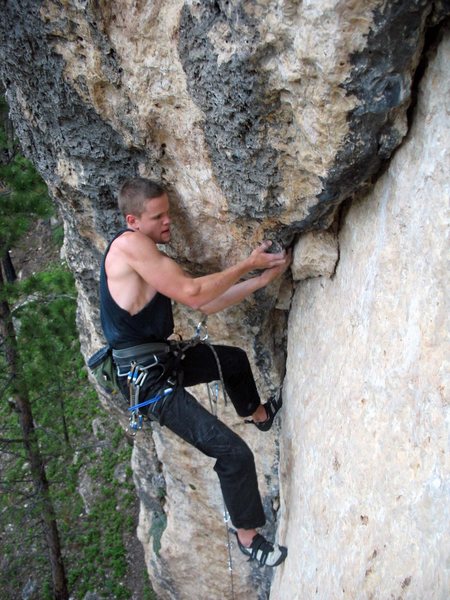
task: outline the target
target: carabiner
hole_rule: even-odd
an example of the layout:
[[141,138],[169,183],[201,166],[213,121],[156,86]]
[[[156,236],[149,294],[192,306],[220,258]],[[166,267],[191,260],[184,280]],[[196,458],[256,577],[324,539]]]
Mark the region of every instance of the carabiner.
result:
[[[208,339],[208,335],[207,322],[205,318],[204,320],[198,323],[196,330],[195,337],[201,339],[199,340],[203,342]],[[204,330],[204,334],[202,338],[201,334],[202,330]]]

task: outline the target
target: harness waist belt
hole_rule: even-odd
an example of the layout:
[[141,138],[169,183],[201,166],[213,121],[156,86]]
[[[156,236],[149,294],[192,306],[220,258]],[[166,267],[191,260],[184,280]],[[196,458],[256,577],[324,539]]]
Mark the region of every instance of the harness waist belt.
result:
[[145,360],[153,355],[162,354],[167,354],[170,350],[170,345],[167,343],[147,343],[121,349],[113,349],[112,353],[115,360],[120,366],[128,361],[133,360],[139,363],[141,360]]

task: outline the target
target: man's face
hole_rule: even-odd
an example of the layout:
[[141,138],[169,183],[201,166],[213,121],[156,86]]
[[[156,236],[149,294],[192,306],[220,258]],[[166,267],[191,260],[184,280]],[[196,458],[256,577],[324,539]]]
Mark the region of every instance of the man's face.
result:
[[140,217],[136,217],[132,215],[127,215],[127,224],[134,229],[142,232],[156,243],[163,244],[170,242],[170,228],[169,205],[169,200],[167,194],[162,195],[162,196],[145,201],[144,209]]

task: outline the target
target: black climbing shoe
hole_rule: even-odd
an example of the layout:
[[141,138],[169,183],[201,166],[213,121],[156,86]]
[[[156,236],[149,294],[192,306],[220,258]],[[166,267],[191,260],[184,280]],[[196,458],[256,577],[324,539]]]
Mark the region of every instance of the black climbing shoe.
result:
[[256,560],[256,561],[260,567],[265,566],[274,567],[279,565],[287,558],[287,548],[283,546],[274,545],[268,541],[260,534],[256,534],[253,538],[251,546],[247,548],[241,544],[237,532],[234,532],[236,537],[239,548],[243,554],[250,557],[248,561]]
[[265,421],[260,422],[256,422],[253,420],[247,420],[244,422],[253,424],[260,430],[265,432],[270,430],[272,426],[275,417],[278,412],[282,406],[282,399],[281,394],[278,399],[272,397],[268,402],[263,405],[266,411],[267,417]]

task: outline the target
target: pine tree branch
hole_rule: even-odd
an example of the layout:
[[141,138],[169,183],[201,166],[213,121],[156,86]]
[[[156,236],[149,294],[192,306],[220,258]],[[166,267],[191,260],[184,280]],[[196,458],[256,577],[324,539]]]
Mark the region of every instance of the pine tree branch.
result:
[[32,294],[26,298],[16,303],[11,309],[11,314],[13,314],[20,309],[26,306],[35,302],[39,303],[40,305],[44,305],[49,304],[58,299],[64,298],[69,300],[76,301],[76,297],[69,294],[56,294],[44,295],[37,292]]

